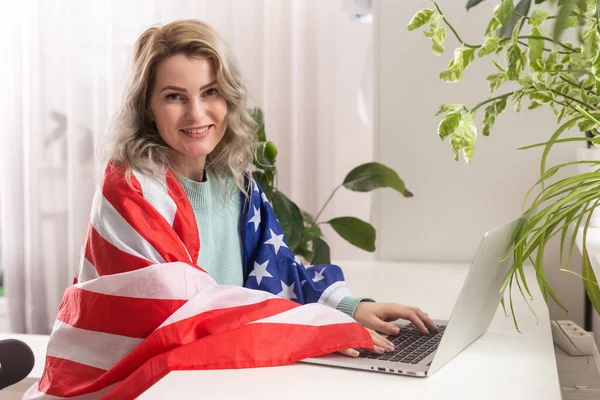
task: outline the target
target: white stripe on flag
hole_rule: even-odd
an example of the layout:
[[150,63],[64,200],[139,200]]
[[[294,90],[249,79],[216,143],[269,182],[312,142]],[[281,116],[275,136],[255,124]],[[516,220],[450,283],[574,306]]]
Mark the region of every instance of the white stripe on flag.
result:
[[100,189],[96,193],[92,210],[92,225],[101,237],[117,248],[131,255],[148,260],[153,263],[163,263],[164,260],[148,241],[137,232],[118,212],[103,195]]
[[320,326],[354,322],[354,319],[343,313],[328,306],[316,303],[310,303],[263,319],[251,323],[274,323],[291,324],[315,326]]
[[339,281],[334,283],[325,289],[318,301],[318,303],[327,305],[333,308],[336,308],[344,297],[352,295],[351,294],[347,286],[347,281]]
[[142,339],[135,338],[76,328],[60,320],[56,320],[54,325],[53,332],[50,338],[47,351],[47,355],[68,360],[101,369],[108,370],[141,343]]
[[81,262],[79,272],[77,279],[78,283],[80,283],[92,280],[98,278],[99,276],[95,268],[87,258],[86,258],[82,254],[81,258]]
[[166,173],[154,178],[149,177],[134,169],[133,173],[140,184],[141,185],[144,199],[148,201],[167,221],[172,226],[177,211],[177,207],[175,202],[168,194],[166,178]]
[[95,293],[133,298],[141,298],[179,300],[187,300],[191,298],[207,286],[214,285],[214,281],[208,274],[182,262],[175,262],[151,265],[147,267],[127,272],[103,276],[103,278],[73,285],[77,288]]
[[235,286],[225,285],[218,285],[214,284],[205,288],[181,307],[162,323],[158,329],[163,327],[208,311],[237,307],[259,303],[271,299],[279,299],[279,297],[267,292]]
[[38,391],[38,381],[30,387],[24,395],[22,399],[29,400],[60,400],[64,399],[73,400],[96,400],[110,391],[114,387],[120,382],[111,385],[107,387],[96,392],[74,397],[69,397],[67,398],[50,395]]

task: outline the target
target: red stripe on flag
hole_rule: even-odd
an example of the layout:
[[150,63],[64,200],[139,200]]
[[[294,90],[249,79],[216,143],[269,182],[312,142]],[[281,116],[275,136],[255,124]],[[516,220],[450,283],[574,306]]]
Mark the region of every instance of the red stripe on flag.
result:
[[102,237],[90,223],[85,243],[85,257],[96,269],[99,275],[108,275],[136,270],[152,265],[150,261],[127,253],[114,246]]
[[209,336],[159,355],[151,359],[102,397],[104,399],[136,398],[169,372],[176,370],[194,370],[248,368],[287,365],[304,359],[351,348],[374,348],[369,333],[357,323],[349,323],[319,326],[309,326],[303,325],[258,323],[246,325],[238,329]]
[[101,390],[106,387],[121,381],[125,379],[151,358],[199,339],[225,331],[233,330],[237,332],[239,327],[255,320],[265,318],[295,308],[297,304],[285,299],[271,299],[266,301],[250,305],[215,310],[207,312],[179,321],[156,330],[126,356],[103,375],[96,381],[91,383],[80,392],[73,392],[72,395],[80,395]]
[[133,174],[131,178],[132,189],[125,179],[125,168],[109,164],[102,185],[102,194],[121,216],[133,227],[135,231],[154,247],[166,262],[171,262],[187,260],[188,256],[181,240],[174,231],[171,226],[157,210],[148,202],[144,199],[141,186]]
[[177,234],[181,239],[189,252],[192,262],[196,263],[201,245],[197,225],[191,204],[188,198],[172,171],[168,170],[166,175],[166,179],[169,195],[176,204],[177,209],[173,223],[173,228]]
[[66,289],[57,315],[57,319],[77,328],[137,338],[146,338],[172,314],[184,304],[186,300],[151,299],[126,297],[109,295],[92,292],[71,286]]
[[83,393],[90,393],[88,386],[102,376],[107,371],[65,359],[50,356],[46,356],[46,362],[44,371],[38,385],[38,391],[51,395],[61,397],[67,397]]

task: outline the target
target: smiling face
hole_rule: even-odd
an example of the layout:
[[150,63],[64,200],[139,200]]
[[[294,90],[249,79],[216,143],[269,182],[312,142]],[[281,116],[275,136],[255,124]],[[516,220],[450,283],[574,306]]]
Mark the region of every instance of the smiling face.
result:
[[154,83],[150,99],[151,118],[155,123],[161,137],[172,149],[172,160],[182,171],[184,175],[193,179],[195,174],[203,171],[207,155],[211,153],[222,139],[227,128],[227,102],[218,92],[216,77],[213,65],[209,59],[202,57],[189,58],[183,54],[177,54],[162,60],[156,67]]

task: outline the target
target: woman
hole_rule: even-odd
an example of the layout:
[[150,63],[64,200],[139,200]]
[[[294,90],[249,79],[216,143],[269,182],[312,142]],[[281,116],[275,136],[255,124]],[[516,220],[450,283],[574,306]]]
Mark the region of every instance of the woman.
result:
[[28,393],[27,398],[88,396],[134,397],[172,369],[237,368],[287,364],[309,357],[336,351],[357,357],[359,347],[380,353],[393,350],[393,344],[376,332],[396,334],[399,327],[386,321],[407,318],[424,332],[436,328],[431,320],[417,308],[353,298],[347,290],[340,267],[332,265],[305,266],[295,260],[266,196],[249,174],[256,127],[246,109],[246,90],[229,48],[212,28],[200,21],[186,20],[146,30],[135,44],[132,73],[118,117],[105,176],[94,201],[90,226],[84,243],[82,260],[74,285],[66,291],[51,338],[44,376]]

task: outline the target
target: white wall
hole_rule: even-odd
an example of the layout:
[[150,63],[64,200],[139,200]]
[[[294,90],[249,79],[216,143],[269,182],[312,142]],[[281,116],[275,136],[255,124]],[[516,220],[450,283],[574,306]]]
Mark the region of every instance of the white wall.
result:
[[[322,17],[328,18],[330,23],[318,25],[331,31],[325,34],[321,32],[321,37],[329,38],[330,42],[322,42],[318,44],[319,51],[315,56],[325,58],[324,53],[334,52],[334,64],[326,66],[322,64],[322,69],[317,72],[319,79],[332,81],[334,93],[321,93],[320,96],[327,96],[330,100],[323,112],[330,114],[330,134],[331,152],[323,156],[329,158],[329,163],[333,168],[332,181],[324,180],[319,183],[319,209],[335,187],[343,182],[346,175],[356,166],[373,160],[373,144],[372,129],[361,120],[358,112],[359,92],[364,70],[369,65],[368,54],[372,46],[372,24],[357,22],[344,12],[325,12],[332,7],[340,9],[340,1],[325,1],[318,4],[323,10]],[[336,217],[353,216],[369,222],[370,216],[371,194],[352,192],[343,188],[338,191],[320,219],[324,221]],[[332,259],[374,259],[374,254],[361,250],[342,239],[326,224],[322,229],[331,248]]]
[[[485,231],[500,225],[520,215],[522,202],[527,191],[539,176],[540,149],[517,151],[517,147],[545,141],[557,127],[553,114],[545,109],[515,113],[512,107],[500,117],[490,137],[478,137],[472,165],[454,161],[449,144],[440,140],[436,132],[440,118],[434,115],[440,103],[461,103],[471,107],[488,96],[486,76],[495,71],[489,59],[477,59],[468,67],[459,83],[444,83],[437,75],[445,68],[458,44],[449,30],[445,54],[438,58],[432,54],[430,41],[419,31],[407,32],[406,27],[411,17],[420,9],[433,7],[430,2],[423,0],[400,1],[380,0],[375,2],[374,40],[375,44],[375,158],[396,169],[415,196],[407,200],[394,193],[385,191],[373,196],[373,220],[379,229],[378,255],[380,259],[456,262],[470,262]],[[470,43],[479,45],[496,1],[485,1],[467,13],[465,9],[466,0],[438,0],[440,6],[463,39]],[[569,311],[568,318],[583,326],[583,286],[579,278],[559,272],[557,241],[547,248],[546,265],[551,283]],[[575,146],[564,145],[556,149],[549,159],[551,165],[573,159]],[[565,315],[552,304],[551,313],[553,318],[565,319]],[[580,267],[580,258],[577,253],[572,260],[574,266]],[[480,128],[483,115],[481,111],[475,118]],[[508,87],[500,87],[498,94],[508,91]]]

